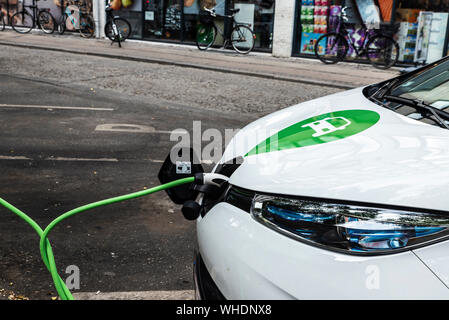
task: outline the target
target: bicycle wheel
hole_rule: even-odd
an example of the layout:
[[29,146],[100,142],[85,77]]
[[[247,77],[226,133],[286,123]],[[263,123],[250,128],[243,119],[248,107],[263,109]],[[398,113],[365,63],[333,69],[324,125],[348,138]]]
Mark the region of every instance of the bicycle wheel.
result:
[[235,51],[242,54],[247,54],[254,49],[255,41],[255,35],[253,31],[249,27],[241,25],[237,25],[237,26],[233,28],[231,35],[231,44]]
[[368,59],[372,65],[376,68],[381,69],[387,69],[395,65],[398,60],[399,56],[399,46],[396,41],[392,38],[384,35],[380,35],[374,37],[370,39],[366,46],[366,51]]
[[317,58],[321,61],[326,64],[333,64],[337,63],[345,58],[349,48],[348,44],[344,36],[340,34],[336,33],[328,33],[320,37],[315,44],[314,51]]
[[63,14],[60,18],[59,20],[57,29],[59,34],[61,35],[64,34],[64,33],[66,29],[66,24],[68,17],[68,15],[67,14]]
[[90,15],[81,15],[80,17],[79,30],[81,36],[86,38],[90,38],[94,35],[95,29],[95,23],[93,19]]
[[[131,34],[132,29],[130,24],[126,19],[122,18],[115,18],[114,21],[116,25],[119,36],[120,42],[122,42],[129,38]],[[105,34],[111,41],[116,42],[117,40],[116,36],[113,29],[112,21],[109,21],[105,26]]]
[[4,31],[5,27],[5,17],[0,11],[0,31]]
[[215,41],[217,33],[217,29],[214,24],[198,24],[197,28],[196,39],[196,44],[199,50],[207,50],[208,48],[212,46]]
[[47,11],[40,11],[38,15],[38,24],[42,31],[47,34],[51,34],[54,32],[56,25],[54,17]]
[[18,12],[14,14],[11,18],[11,23],[12,27],[16,32],[21,33],[27,33],[31,31],[33,27],[34,21],[32,16],[26,12],[22,11],[23,12]]

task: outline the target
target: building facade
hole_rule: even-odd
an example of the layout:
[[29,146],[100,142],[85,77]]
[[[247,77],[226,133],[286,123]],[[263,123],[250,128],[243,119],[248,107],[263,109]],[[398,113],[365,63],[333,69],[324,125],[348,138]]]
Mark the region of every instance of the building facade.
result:
[[[228,32],[231,28],[231,22],[222,16],[229,15],[231,9],[240,9],[236,16],[236,21],[250,24],[256,35],[255,50],[270,53],[278,57],[289,57],[293,56],[314,58],[314,45],[319,37],[327,32],[332,31],[343,7],[348,7],[349,27],[349,35],[355,43],[361,44],[365,35],[364,26],[379,28],[393,36],[401,47],[399,61],[408,64],[434,61],[448,54],[449,22],[449,0],[276,0],[118,0],[122,6],[115,13],[131,22],[132,30],[131,38],[140,40],[188,44],[194,45],[197,26],[199,22],[198,15],[202,7],[215,8],[218,15],[216,22],[221,32]],[[67,6],[76,10],[81,3],[83,10],[91,11],[97,26],[97,37],[103,37],[104,33],[106,0],[40,0],[38,4],[40,8],[48,8],[57,21]],[[0,5],[9,23],[12,16],[24,4],[34,4],[37,0],[0,0]],[[354,59],[354,54],[350,51],[346,59]],[[67,30],[74,29],[68,21]],[[218,44],[223,40],[218,36]]]

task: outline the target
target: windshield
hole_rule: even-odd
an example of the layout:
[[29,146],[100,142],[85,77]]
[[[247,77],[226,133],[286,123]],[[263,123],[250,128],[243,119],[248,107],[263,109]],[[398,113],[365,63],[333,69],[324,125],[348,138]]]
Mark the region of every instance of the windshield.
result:
[[422,100],[425,104],[430,105],[439,109],[444,109],[449,107],[449,60],[447,60],[432,68],[427,69],[415,75],[393,89],[390,94],[394,96],[404,97],[405,98]]
[[403,79],[398,78],[384,84],[381,88],[377,87],[371,89],[376,91],[368,94],[373,101],[389,108],[401,114],[426,123],[442,127],[449,128],[449,58],[422,70]]

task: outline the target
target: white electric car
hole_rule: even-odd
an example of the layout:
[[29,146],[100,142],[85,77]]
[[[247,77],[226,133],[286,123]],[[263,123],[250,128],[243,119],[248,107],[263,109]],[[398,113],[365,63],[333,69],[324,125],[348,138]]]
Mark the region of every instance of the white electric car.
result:
[[197,297],[204,299],[449,299],[449,114],[444,110],[449,110],[449,59],[442,60],[389,81],[324,97],[283,109],[251,123],[235,135],[214,171],[229,177],[222,194],[210,196],[206,192],[201,202],[202,210],[197,220],[198,247],[194,265]]

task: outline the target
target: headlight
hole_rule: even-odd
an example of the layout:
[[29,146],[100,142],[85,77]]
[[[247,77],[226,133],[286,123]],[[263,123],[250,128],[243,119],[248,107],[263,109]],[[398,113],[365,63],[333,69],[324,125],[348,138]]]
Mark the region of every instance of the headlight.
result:
[[444,239],[449,236],[449,215],[445,213],[430,213],[342,204],[320,201],[305,200],[255,194],[252,203],[250,211],[253,217],[258,221],[279,232],[296,239],[320,246],[326,249],[331,249],[351,253],[386,254],[410,249]]

